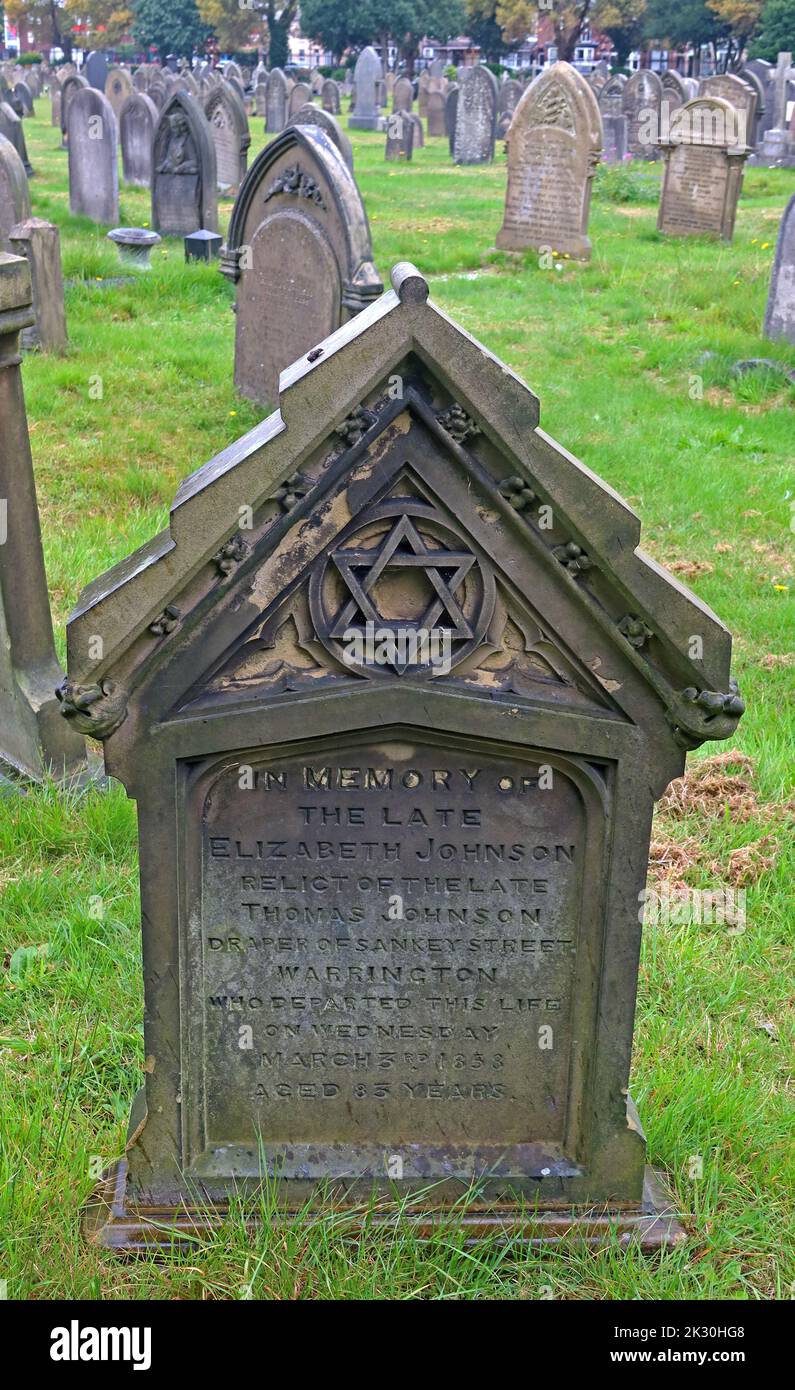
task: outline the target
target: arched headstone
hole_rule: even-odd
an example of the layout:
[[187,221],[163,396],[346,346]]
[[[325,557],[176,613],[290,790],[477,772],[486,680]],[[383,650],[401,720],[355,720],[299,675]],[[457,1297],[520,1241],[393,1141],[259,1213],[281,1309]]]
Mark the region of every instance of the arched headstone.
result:
[[495,242],[500,249],[551,248],[579,259],[590,259],[591,250],[588,223],[592,182],[602,151],[602,127],[597,100],[588,82],[568,63],[559,62],[546,69],[524,93],[514,113],[508,143],[508,181],[503,224]]
[[28,156],[22,121],[7,102],[3,101],[0,104],[0,134],[4,135],[15,148],[27,175],[31,176],[33,172]]
[[722,73],[706,78],[700,83],[699,96],[712,96],[721,98],[729,102],[739,114],[739,118],[737,134],[742,143],[753,146],[755,137],[757,100],[755,90],[751,85],[734,74]]
[[374,49],[368,46],[358,56],[354,72],[355,94],[354,106],[348,122],[350,128],[375,130],[381,128],[377,104],[377,84],[382,78],[382,68],[380,59]]
[[119,222],[118,146],[116,117],[108,99],[95,88],[88,86],[75,92],[69,106],[67,126],[70,209],[75,214],[87,216],[96,223],[113,226]]
[[217,176],[215,150],[207,121],[201,108],[187,93],[177,91],[171,95],[159,116],[153,143],[152,200],[152,228],[165,235],[184,236],[201,229],[213,232],[218,231]]
[[411,114],[399,110],[391,113],[387,119],[386,126],[385,159],[389,161],[407,162],[412,159],[414,127]]
[[392,99],[393,111],[401,110],[411,112],[413,105],[413,87],[408,78],[400,76],[394,83],[392,94]]
[[336,116],[340,114],[341,110],[340,88],[338,83],[333,79],[328,79],[324,81],[321,92],[321,102],[322,108],[330,114]]
[[9,234],[14,227],[31,216],[31,207],[27,176],[22,161],[12,143],[4,135],[0,135],[0,251],[11,253]]
[[221,190],[236,193],[245,177],[251,139],[246,112],[237,92],[227,81],[211,90],[204,104],[204,111],[209,124],[215,149],[218,185]]
[[276,403],[280,371],[378,296],[383,289],[373,263],[368,220],[353,176],[327,133],[316,126],[291,126],[263,150],[252,165],[235,203],[226,246],[222,254],[222,269],[237,285],[235,383],[242,394],[261,403]]
[[68,139],[68,114],[69,106],[76,92],[88,86],[86,80],[81,74],[71,73],[63,81],[61,91],[61,119],[62,145],[66,146]]
[[658,230],[669,235],[710,234],[728,241],[732,239],[738,198],[742,186],[744,163],[751,150],[737,137],[740,125],[737,109],[720,97],[706,96],[691,100],[672,115],[669,135],[662,143],[665,165],[657,222]]
[[288,122],[288,128],[296,125],[311,126],[323,130],[330,138],[342,155],[348,168],[353,172],[354,163],[351,143],[347,135],[338,122],[332,115],[313,103],[305,103]]
[[289,94],[287,111],[288,121],[298,109],[311,101],[312,91],[308,84],[301,82],[297,82],[292,88]]
[[84,75],[90,85],[101,92],[105,93],[105,85],[109,67],[106,54],[102,51],[93,50],[88,56],[83,69]]
[[280,68],[274,68],[270,74],[268,82],[266,128],[268,134],[279,133],[284,129],[287,119],[288,86],[286,76]]
[[472,164],[493,160],[496,128],[497,84],[492,72],[479,64],[467,71],[466,76],[459,88],[453,156],[456,164]]
[[623,90],[622,99],[623,113],[627,119],[627,149],[634,158],[652,160],[658,159],[660,144],[660,122],[662,95],[662,85],[659,76],[650,70],[644,69],[633,74],[628,80]]
[[124,183],[150,188],[152,169],[152,146],[159,113],[156,107],[146,93],[135,91],[125,102],[121,110],[119,123]]

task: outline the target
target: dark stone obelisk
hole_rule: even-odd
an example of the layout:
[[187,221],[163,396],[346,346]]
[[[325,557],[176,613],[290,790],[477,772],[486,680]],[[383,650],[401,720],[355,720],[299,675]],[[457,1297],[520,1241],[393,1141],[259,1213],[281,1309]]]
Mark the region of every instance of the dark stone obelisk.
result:
[[61,779],[85,770],[85,743],[62,717],[55,690],[64,677],[55,653],[21,373],[19,344],[20,332],[34,323],[29,265],[25,259],[4,253],[0,255],[0,783],[43,778],[49,773]]

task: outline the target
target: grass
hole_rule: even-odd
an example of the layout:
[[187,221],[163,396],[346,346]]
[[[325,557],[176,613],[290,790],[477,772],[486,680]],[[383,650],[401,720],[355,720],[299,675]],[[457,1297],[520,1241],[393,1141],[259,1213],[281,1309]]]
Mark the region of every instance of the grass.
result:
[[[735,666],[749,708],[737,734],[735,762],[695,760],[691,794],[660,810],[652,859],[657,884],[746,886],[749,904],[744,932],[685,919],[645,932],[632,1085],[647,1129],[650,1160],[665,1170],[691,1234],[685,1245],[654,1259],[613,1247],[594,1254],[574,1245],[552,1254],[484,1241],[470,1250],[454,1232],[419,1244],[403,1222],[352,1241],[350,1218],[327,1205],[298,1226],[276,1232],[267,1219],[253,1235],[237,1209],[218,1237],[162,1262],[118,1262],[80,1244],[77,1215],[97,1169],[122,1152],[127,1113],[143,1064],[135,814],[122,792],[66,796],[48,788],[5,800],[0,809],[0,1124],[0,1275],[11,1298],[378,1298],[789,1299],[795,1288],[792,1149],[791,883],[792,637],[795,391],[775,372],[733,377],[737,359],[772,356],[795,368],[795,347],[765,343],[760,332],[778,222],[794,181],[787,171],[747,170],[733,245],[663,238],[655,231],[659,170],[599,171],[591,210],[591,264],[495,252],[505,186],[504,154],[491,167],[453,168],[442,140],[429,141],[408,167],[384,164],[382,136],[353,132],[356,167],[383,279],[397,260],[411,259],[430,277],[434,299],[525,378],[542,399],[542,425],[634,503],[644,522],[644,546],[694,587],[736,633]],[[128,285],[103,230],[69,214],[65,155],[41,101],[25,132],[37,175],[31,185],[35,213],[60,224],[71,344],[65,358],[27,357],[24,377],[59,653],[67,615],[82,586],[163,526],[178,480],[255,423],[259,412],[234,394],[232,290],[215,267],[185,266],[179,242],[155,251],[153,273]],[[147,193],[123,187],[120,224],[143,225],[150,219]],[[254,120],[252,157],[265,139]],[[274,1194],[262,1192],[266,1217]]]

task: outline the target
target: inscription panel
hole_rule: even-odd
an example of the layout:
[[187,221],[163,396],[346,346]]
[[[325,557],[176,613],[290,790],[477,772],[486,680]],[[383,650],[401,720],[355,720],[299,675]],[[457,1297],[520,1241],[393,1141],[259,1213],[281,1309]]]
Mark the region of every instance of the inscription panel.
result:
[[354,751],[255,764],[236,761],[205,782],[200,850],[200,911],[193,913],[189,947],[192,1008],[201,1012],[205,1143],[271,1147],[295,1145],[563,1145],[567,1130],[576,976],[584,902],[594,903],[596,884],[584,898],[588,817],[577,779],[547,765],[414,744],[361,745]]

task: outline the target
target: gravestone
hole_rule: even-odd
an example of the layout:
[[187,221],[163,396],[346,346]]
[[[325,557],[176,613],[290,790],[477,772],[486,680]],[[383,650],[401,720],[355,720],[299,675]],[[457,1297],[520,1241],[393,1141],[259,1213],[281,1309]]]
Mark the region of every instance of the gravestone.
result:
[[706,78],[700,84],[699,96],[712,96],[721,98],[729,103],[738,114],[735,140],[745,145],[753,146],[756,126],[756,94],[751,85],[733,74],[723,73]]
[[340,89],[338,83],[333,79],[328,79],[324,81],[321,92],[321,101],[322,109],[328,113],[335,116],[339,115],[341,111]]
[[14,94],[19,104],[20,109],[20,113],[23,118],[35,115],[33,98],[31,90],[26,81],[18,81],[14,87]]
[[423,120],[427,115],[427,102],[430,86],[431,76],[427,68],[419,74],[417,95],[418,113]]
[[215,149],[218,185],[220,191],[236,193],[245,177],[251,139],[246,111],[236,90],[226,82],[212,89],[204,104],[204,110],[210,129]]
[[617,74],[609,78],[598,94],[598,103],[600,111],[603,117],[606,115],[619,116],[623,115],[623,91],[628,79],[622,74]]
[[790,166],[795,157],[795,151],[788,127],[788,91],[790,79],[793,73],[791,52],[780,52],[775,69],[771,74],[770,103],[771,116],[769,125],[764,134],[761,155],[763,162],[772,165]]
[[316,69],[312,73],[310,84],[313,97],[321,94],[324,83],[323,75]]
[[737,202],[743,181],[744,163],[750,152],[747,146],[736,141],[737,113],[729,103],[717,97],[699,97],[687,103],[672,115],[669,136],[662,143],[665,165],[657,222],[658,230],[671,235],[708,234],[732,241]]
[[288,128],[297,125],[314,127],[323,130],[336,146],[343,158],[348,168],[353,172],[354,167],[352,146],[349,138],[336,119],[323,109],[312,103],[305,103],[288,122]]
[[162,80],[156,79],[150,83],[148,90],[148,94],[159,112],[162,111],[168,96],[166,85]]
[[136,91],[124,102],[119,119],[123,174],[124,183],[150,188],[152,172],[152,149],[155,129],[158,119],[158,110],[146,93]]
[[68,113],[71,102],[75,94],[89,85],[84,77],[76,73],[70,73],[63,81],[61,91],[61,118],[62,146],[66,146],[68,139]]
[[122,107],[127,99],[134,91],[131,75],[122,68],[109,68],[104,93],[113,108],[115,117],[120,120]]
[[84,75],[90,86],[105,94],[105,87],[108,71],[108,61],[105,52],[95,50],[89,53],[83,69]]
[[449,150],[452,158],[454,152],[455,132],[457,117],[459,90],[459,84],[453,83],[448,91],[445,101],[445,120],[446,132],[449,144]]
[[669,69],[662,76],[661,80],[662,90],[662,103],[668,117],[688,100],[690,99],[690,94],[684,80],[677,70]]
[[498,96],[498,136],[504,139],[507,135],[514,112],[523,94],[525,89],[521,83],[514,79],[508,79],[500,85]]
[[497,101],[497,85],[493,74],[482,65],[477,65],[466,72],[466,76],[459,88],[457,105],[453,155],[456,164],[472,164],[492,161],[494,154]]
[[159,116],[154,135],[152,161],[152,228],[164,235],[184,236],[201,229],[213,232],[218,231],[217,178],[215,150],[206,118],[195,100],[185,93],[177,91],[170,96]]
[[[259,82],[254,89],[254,114],[260,118],[266,118],[267,114],[267,83]],[[202,94],[207,96],[207,91]]]
[[60,84],[55,80],[50,88],[51,110],[51,126],[60,128],[61,124],[61,91]]
[[748,68],[743,68],[740,74],[741,79],[750,86],[754,92],[756,97],[755,115],[753,130],[748,133],[748,143],[755,146],[761,143],[766,128],[767,108],[766,94],[764,85],[756,73]]
[[411,112],[413,107],[413,86],[407,77],[399,77],[395,82],[392,93],[393,111],[399,111]]
[[411,123],[413,127],[413,150],[425,147],[425,142],[423,124],[421,119],[416,112],[405,113],[405,119]]
[[0,782],[42,781],[49,771],[60,777],[79,773],[85,766],[84,739],[62,720],[55,692],[63,678],[55,652],[24,397],[19,350],[19,333],[33,325],[30,269],[25,259],[0,251],[0,497],[3,501],[3,540],[0,551]]
[[764,333],[767,338],[795,344],[795,194],[790,199],[782,217],[778,235],[776,250],[764,323]]
[[429,92],[426,105],[427,115],[427,129],[429,137],[446,137],[446,131],[445,97],[439,92]]
[[[744,705],[730,683],[731,636],[706,606],[639,550],[640,524],[627,503],[539,428],[539,400],[516,375],[431,303],[421,274],[406,264],[393,270],[391,292],[283,373],[278,411],[182,483],[166,531],[85,591],[69,626],[65,715],[103,738],[106,768],[138,803],[147,1064],[130,1122],[126,1159],[108,1174],[86,1219],[94,1243],[123,1250],[211,1230],[233,1194],[253,1194],[271,1177],[280,1211],[293,1217],[333,1196],[336,1206],[400,1197],[417,1235],[465,1224],[466,1234],[632,1242],[651,1250],[683,1236],[646,1167],[644,1133],[628,1089],[653,803],[685,768],[685,749],[734,735]],[[110,693],[83,715],[84,685]],[[701,660],[687,657],[690,633],[702,636]],[[101,663],[88,656],[97,634],[105,641]],[[474,1183],[475,1210],[455,1214]],[[380,1203],[361,1214],[363,1240]]]
[[620,163],[627,157],[627,121],[625,116],[619,115],[602,114],[603,146],[603,159],[605,163],[611,164]]
[[142,64],[133,74],[133,85],[137,91],[147,93],[149,82],[149,75],[146,66]]
[[0,250],[7,253],[11,251],[10,234],[15,225],[31,216],[31,207],[27,176],[22,162],[12,142],[0,133]]
[[634,159],[656,160],[659,155],[661,131],[660,126],[662,95],[662,85],[659,76],[650,70],[643,69],[636,72],[627,80],[622,93],[622,111],[627,119],[627,148]]
[[29,216],[11,229],[9,240],[12,254],[26,258],[30,269],[32,290],[33,324],[23,330],[22,340],[24,349],[36,348],[46,352],[63,353],[66,349],[68,341],[65,312],[59,229],[56,225],[45,220]]
[[269,75],[268,86],[266,128],[268,134],[281,132],[285,126],[287,118],[287,103],[288,97],[287,80],[281,69],[275,67]]
[[348,121],[349,128],[377,130],[382,128],[376,101],[376,83],[381,80],[382,72],[380,59],[372,47],[365,47],[357,58],[354,74],[355,92],[354,106]]
[[412,157],[414,125],[409,115],[400,109],[391,113],[387,119],[386,128],[385,161],[410,161]]
[[587,234],[592,182],[602,152],[602,127],[597,100],[588,82],[570,65],[560,61],[547,68],[524,93],[514,113],[508,144],[508,178],[503,225],[496,238],[497,248],[518,251],[528,247],[553,249],[579,259],[590,259],[591,244]]
[[292,88],[289,94],[287,108],[287,113],[288,121],[293,114],[304,105],[311,102],[312,92],[308,84],[301,82],[297,82]]
[[280,371],[376,298],[382,287],[373,263],[368,222],[355,181],[336,145],[319,126],[290,126],[255,159],[235,203],[221,269],[237,287],[235,385],[243,395],[262,404],[277,402]]
[[67,131],[70,207],[73,214],[86,216],[96,223],[115,225],[119,220],[119,199],[117,125],[115,115],[108,99],[93,87],[88,86],[77,91],[69,105]]

